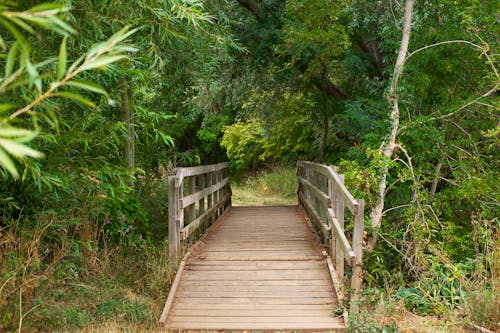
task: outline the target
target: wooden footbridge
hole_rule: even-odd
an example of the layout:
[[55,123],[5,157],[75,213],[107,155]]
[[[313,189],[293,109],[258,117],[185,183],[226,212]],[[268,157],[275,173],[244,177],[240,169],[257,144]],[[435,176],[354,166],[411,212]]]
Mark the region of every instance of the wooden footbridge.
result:
[[[347,328],[347,312],[339,306],[344,296],[344,281],[348,280],[344,272],[344,264],[350,266],[350,290],[357,291],[361,286],[361,270],[364,202],[356,200],[344,186],[342,175],[337,174],[334,168],[300,160],[297,165],[299,206],[262,207],[232,207],[228,163],[177,169],[175,175],[169,177],[169,231],[170,259],[176,263],[183,256],[160,319],[163,326],[170,331],[263,331],[342,331]],[[344,232],[344,221],[350,221],[349,233]]]

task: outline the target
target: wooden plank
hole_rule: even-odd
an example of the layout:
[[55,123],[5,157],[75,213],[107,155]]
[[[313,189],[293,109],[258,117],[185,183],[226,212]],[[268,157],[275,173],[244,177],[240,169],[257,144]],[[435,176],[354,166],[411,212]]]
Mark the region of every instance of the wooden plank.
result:
[[186,177],[193,176],[206,173],[218,171],[229,167],[229,163],[224,162],[217,164],[200,166],[196,167],[187,167],[175,169],[177,181],[176,186],[179,188],[185,176]]
[[308,280],[329,278],[326,271],[314,270],[315,271],[301,270],[292,271],[282,270],[269,270],[265,271],[210,271],[190,271],[186,273],[183,279],[187,281],[192,280],[239,280],[243,281],[266,280],[284,280],[299,279]]
[[202,281],[196,280],[182,280],[182,286],[186,287],[194,285],[207,286],[219,286],[224,285],[229,287],[232,286],[284,286],[328,286],[332,284],[328,279],[320,279],[316,280],[253,280],[240,280],[236,281],[220,280],[206,280]]
[[176,309],[172,311],[172,314],[176,316],[193,316],[224,317],[230,316],[231,317],[294,317],[298,316],[303,317],[330,317],[332,313],[332,309],[330,308],[306,310],[302,309],[297,309],[293,310],[287,309],[261,309],[257,310],[243,309],[213,309],[209,308],[199,309],[194,309]]
[[223,303],[215,304],[196,304],[192,302],[187,303],[176,303],[172,311],[183,309],[190,309],[207,310],[211,309],[218,310],[249,310],[247,311],[256,310],[268,311],[275,310],[284,310],[282,311],[291,310],[293,311],[296,310],[312,311],[317,310],[325,310],[334,311],[336,307],[332,304],[283,304],[279,305],[267,304],[256,304],[252,303],[240,304],[227,304]]
[[265,262],[260,262],[259,266],[250,262],[246,265],[234,265],[230,262],[226,262],[225,264],[221,264],[215,265],[216,264],[202,265],[189,265],[187,269],[195,271],[248,271],[259,270],[263,271],[268,270],[302,270],[306,269],[317,270],[323,270],[325,265],[321,262],[313,261],[288,261],[276,263],[276,261],[267,261],[269,265],[265,265]]
[[325,316],[293,317],[286,316],[260,317],[256,321],[256,318],[248,316],[244,317],[236,317],[226,316],[222,317],[196,316],[179,316],[177,321],[177,322],[190,323],[236,323],[238,324],[242,322],[251,323],[284,324],[282,323],[293,324],[320,324],[325,326],[339,323],[341,319]]
[[186,304],[257,304],[278,305],[282,305],[323,304],[335,304],[336,300],[332,297],[316,298],[303,297],[289,298],[284,299],[282,298],[248,298],[243,297],[239,298],[225,298],[217,297],[205,298],[185,297],[187,298],[180,297],[176,297],[175,302],[182,302]]
[[201,257],[201,260],[227,260],[231,261],[242,260],[252,261],[259,260],[266,260],[270,261],[281,260],[286,261],[309,260],[322,260],[320,255],[309,256],[305,255],[299,255],[301,256],[285,253],[287,254],[278,254],[280,255],[272,254],[268,254],[267,256],[247,254],[237,255],[226,253],[216,254],[212,253],[208,256]]
[[282,291],[275,290],[271,292],[269,291],[224,291],[224,287],[220,289],[212,291],[187,291],[184,289],[179,289],[177,292],[176,297],[197,298],[209,298],[218,297],[231,299],[232,298],[258,298],[262,299],[269,298],[273,299],[278,298],[282,299],[293,298],[329,298],[334,291],[292,291],[288,290]]
[[191,285],[181,284],[177,289],[190,292],[211,292],[215,291],[232,292],[274,292],[272,291],[281,292],[289,291],[294,292],[333,292],[334,290],[333,285],[329,284],[317,285],[311,285],[307,284],[303,285],[290,285],[286,286],[276,285],[272,286],[268,285],[256,285],[252,286],[244,284],[234,285],[226,285],[222,284],[215,285],[189,284]]
[[287,330],[297,331],[303,330],[308,332],[315,331],[345,331],[345,326],[339,322],[327,324],[319,323],[308,323],[300,325],[299,323],[257,323],[253,322],[225,323],[205,323],[202,325],[196,323],[182,322],[174,322],[168,326],[169,329],[176,330],[203,330],[228,331],[241,330],[245,331],[250,330],[262,330],[266,331]]

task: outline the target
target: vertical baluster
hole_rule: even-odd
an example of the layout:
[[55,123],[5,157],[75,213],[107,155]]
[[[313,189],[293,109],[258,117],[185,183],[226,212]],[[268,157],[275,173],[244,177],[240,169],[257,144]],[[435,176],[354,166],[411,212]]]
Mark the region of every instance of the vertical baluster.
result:
[[[336,193],[332,178],[328,176],[328,194],[330,201],[329,206],[330,204],[330,208],[333,210],[335,216],[337,215],[336,210]],[[336,245],[337,241],[335,236],[333,223],[329,226],[331,227],[330,236],[330,255],[332,259],[337,257],[336,256]]]
[[[211,187],[213,184],[213,175],[211,172],[206,174],[206,185],[207,187]],[[207,197],[207,209],[210,209],[213,205],[213,195],[211,192]]]
[[[188,223],[192,222],[196,217],[196,203],[194,202],[193,204],[188,207],[187,212]],[[196,176],[193,176],[188,178],[188,194],[190,195],[196,193]]]

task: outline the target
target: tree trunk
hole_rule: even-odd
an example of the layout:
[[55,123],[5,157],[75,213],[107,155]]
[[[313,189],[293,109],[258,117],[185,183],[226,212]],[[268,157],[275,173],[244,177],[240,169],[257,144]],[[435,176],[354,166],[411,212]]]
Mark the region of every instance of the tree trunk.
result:
[[[383,143],[380,149],[384,160],[380,171],[378,183],[378,199],[371,211],[370,216],[372,222],[372,226],[375,230],[380,227],[384,208],[384,204],[387,185],[387,175],[389,171],[389,165],[397,146],[396,142],[399,126],[400,117],[398,96],[397,95],[397,87],[398,81],[403,72],[410,36],[414,0],[407,0],[405,3],[405,9],[402,39],[395,66],[392,79],[387,98],[392,110],[390,117],[392,126],[391,133],[387,142]],[[374,230],[371,238],[368,243],[368,249],[372,251],[376,243],[376,234]]]
[[123,77],[122,82],[123,87],[122,88],[121,98],[122,102],[122,119],[125,124],[127,131],[127,137],[124,143],[124,153],[126,166],[129,170],[130,175],[129,184],[133,189],[134,185],[135,154],[135,135],[133,125],[134,111],[132,102],[133,100],[133,93],[132,89],[127,80],[127,78]]
[[326,148],[328,141],[329,123],[329,119],[328,114],[324,113],[323,124],[323,133],[320,148],[319,154],[318,158],[320,163],[324,161],[323,160],[325,153]]

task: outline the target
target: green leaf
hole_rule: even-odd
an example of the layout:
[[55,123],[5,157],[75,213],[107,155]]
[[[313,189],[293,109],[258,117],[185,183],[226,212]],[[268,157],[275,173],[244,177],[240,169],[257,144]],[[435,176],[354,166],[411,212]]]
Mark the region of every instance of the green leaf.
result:
[[105,89],[101,86],[93,82],[84,80],[73,80],[66,83],[68,85],[74,86],[80,88],[101,94],[105,96],[109,96]]
[[33,28],[20,19],[16,17],[12,16],[11,18],[10,16],[10,20],[18,26],[25,30],[26,31],[32,34],[34,34],[34,32]]
[[29,87],[33,87],[33,83],[37,89],[41,94],[42,90],[42,83],[40,78],[38,72],[33,64],[28,60],[26,64],[27,72],[28,70],[29,80]]
[[0,35],[0,47],[3,51],[4,50],[6,49],[6,45],[2,37]]
[[67,63],[67,37],[65,37],[62,42],[60,46],[59,57],[58,55],[57,74],[57,79],[60,80],[64,75],[66,69]]
[[70,8],[67,6],[61,4],[53,3],[44,3],[30,8],[31,13],[32,12],[42,12],[56,10],[56,13],[68,11]]
[[12,155],[17,157],[22,158],[27,156],[35,158],[41,158],[45,155],[44,154],[29,147],[21,143],[8,139],[0,139],[0,144],[6,151]]
[[7,153],[1,148],[0,149],[0,166],[8,171],[14,178],[18,178],[19,174],[16,167],[14,163]]
[[125,55],[115,55],[113,56],[104,56],[100,57],[93,61],[86,64],[81,67],[82,70],[88,70],[99,67],[102,67],[114,62],[127,58]]
[[29,130],[25,129],[7,126],[5,127],[0,127],[0,136],[5,137],[13,137],[30,136],[33,132]]
[[92,107],[96,106],[95,105],[93,102],[85,98],[80,95],[74,93],[68,92],[59,92],[53,95],[57,96],[62,97],[74,100],[79,102],[85,105]]
[[15,107],[15,105],[7,103],[3,103],[5,104],[0,104],[0,113],[2,113],[10,110]]
[[8,53],[5,68],[5,77],[7,77],[12,73],[18,51],[19,45],[20,44],[17,40],[11,47]]

